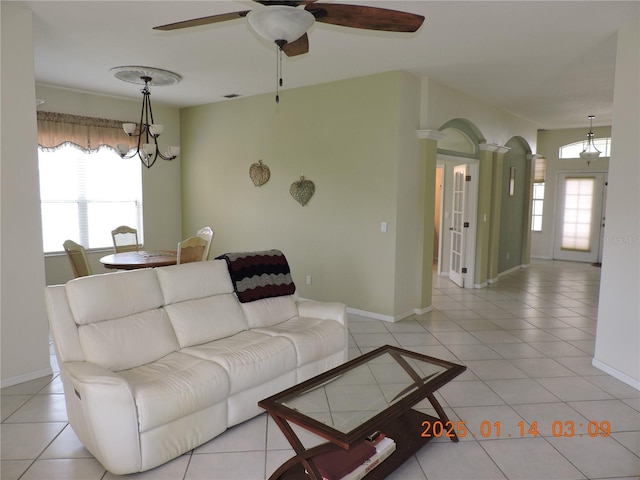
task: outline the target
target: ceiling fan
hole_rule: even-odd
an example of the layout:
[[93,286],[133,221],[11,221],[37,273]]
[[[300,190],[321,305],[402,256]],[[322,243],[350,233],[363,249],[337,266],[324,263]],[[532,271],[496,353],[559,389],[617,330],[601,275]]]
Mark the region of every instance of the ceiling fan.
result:
[[309,49],[307,31],[316,21],[345,27],[394,32],[414,32],[423,24],[424,16],[395,10],[368,6],[331,3],[316,3],[316,0],[252,0],[264,6],[253,10],[246,10],[198,18],[155,27],[154,30],[174,30],[222,22],[246,17],[249,24],[259,35],[276,43],[280,49],[289,57],[307,53]]

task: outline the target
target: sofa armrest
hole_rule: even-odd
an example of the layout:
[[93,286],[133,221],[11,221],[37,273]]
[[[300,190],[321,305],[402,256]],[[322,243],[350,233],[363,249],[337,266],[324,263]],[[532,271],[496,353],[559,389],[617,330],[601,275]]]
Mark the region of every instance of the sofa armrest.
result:
[[302,300],[298,299],[296,302],[299,316],[323,319],[329,319],[336,320],[344,326],[347,327],[347,320],[346,305],[342,303],[332,302],[324,302],[309,300]]
[[141,467],[141,458],[137,410],[133,392],[126,380],[118,374],[88,362],[67,362],[62,365],[61,374],[63,382],[70,424],[87,449],[110,471],[115,474],[139,471]]

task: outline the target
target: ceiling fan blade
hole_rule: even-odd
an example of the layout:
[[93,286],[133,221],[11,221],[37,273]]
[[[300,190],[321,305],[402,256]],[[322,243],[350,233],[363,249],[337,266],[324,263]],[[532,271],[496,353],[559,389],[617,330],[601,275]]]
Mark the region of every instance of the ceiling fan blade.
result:
[[310,3],[305,8],[315,16],[316,21],[336,25],[355,28],[395,32],[415,32],[423,23],[424,17],[420,15],[394,10],[366,6],[328,3]]
[[308,37],[306,33],[301,36],[301,37],[294,41],[290,43],[286,43],[283,47],[283,52],[289,57],[295,56],[309,52],[309,46]]
[[153,27],[154,30],[160,30],[164,31],[180,29],[204,25],[242,18],[246,17],[250,10],[241,11],[222,14],[199,18]]
[[313,3],[318,0],[252,0],[265,6],[272,5],[279,5],[294,6],[307,5]]

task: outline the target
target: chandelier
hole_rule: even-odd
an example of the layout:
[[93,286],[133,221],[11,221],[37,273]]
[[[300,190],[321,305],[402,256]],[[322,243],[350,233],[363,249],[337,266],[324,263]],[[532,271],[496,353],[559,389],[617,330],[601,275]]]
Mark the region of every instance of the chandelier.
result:
[[164,129],[163,125],[154,123],[152,108],[150,98],[150,85],[168,85],[177,83],[182,79],[179,75],[169,71],[147,67],[125,66],[111,69],[115,77],[126,82],[144,85],[141,91],[143,99],[139,123],[123,123],[122,128],[128,136],[137,138],[137,146],[131,150],[128,144],[117,144],[116,149],[122,158],[132,158],[137,155],[145,167],[150,168],[158,158],[169,161],[177,158],[180,152],[180,146],[169,146],[161,153],[158,143],[158,137],[162,134]]
[[580,157],[586,160],[589,166],[591,160],[599,157],[601,153],[595,146],[593,139],[594,135],[592,127],[593,119],[596,117],[593,115],[589,115],[588,117],[590,120],[590,129],[587,135],[587,141],[584,150],[580,153]]

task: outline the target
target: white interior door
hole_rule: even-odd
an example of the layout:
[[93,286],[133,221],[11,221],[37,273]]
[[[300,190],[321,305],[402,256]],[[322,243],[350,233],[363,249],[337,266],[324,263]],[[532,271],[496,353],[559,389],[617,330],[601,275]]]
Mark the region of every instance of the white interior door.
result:
[[451,242],[449,278],[460,287],[464,287],[464,278],[463,273],[465,245],[464,231],[465,205],[465,193],[466,165],[459,165],[454,167],[453,176],[451,219],[451,223],[449,228],[451,235]]
[[604,189],[607,175],[603,172],[590,173],[560,173],[558,180],[558,213],[556,217],[556,226],[554,248],[554,259],[587,262],[595,263],[599,261],[600,246],[602,230],[604,222],[603,213]]

